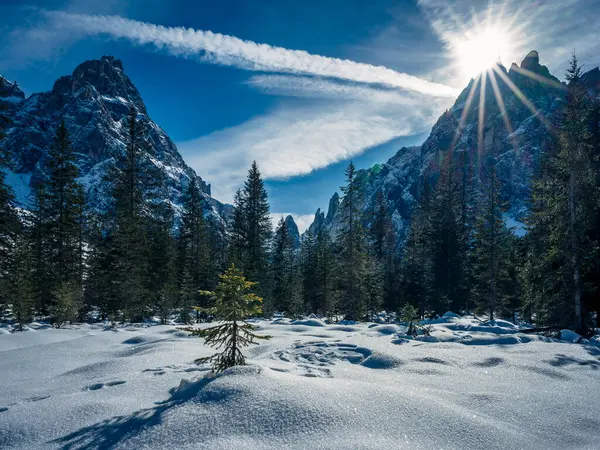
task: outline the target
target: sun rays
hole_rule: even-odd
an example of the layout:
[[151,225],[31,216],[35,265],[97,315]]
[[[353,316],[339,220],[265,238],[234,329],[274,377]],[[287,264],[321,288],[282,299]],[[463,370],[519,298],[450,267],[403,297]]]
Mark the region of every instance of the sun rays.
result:
[[[522,10],[518,10],[509,17],[505,16],[504,4],[500,5],[496,4],[489,7],[484,13],[477,16],[473,13],[469,24],[460,22],[459,15],[450,10],[446,11],[448,18],[455,22],[459,31],[447,39],[448,49],[453,59],[452,67],[455,73],[468,75],[471,80],[467,97],[462,109],[458,125],[450,148],[451,152],[463,136],[465,123],[473,109],[477,107],[477,155],[480,163],[486,150],[486,134],[499,124],[489,122],[489,108],[496,109],[489,103],[495,100],[498,113],[498,120],[506,130],[511,148],[517,149],[517,141],[506,105],[507,96],[516,98],[533,116],[549,129],[549,123],[527,94],[522,84],[513,73],[524,79],[529,79],[553,89],[564,89],[563,85],[555,79],[548,78],[527,67],[520,67],[513,63],[508,72],[501,62],[511,62],[520,54],[525,55],[524,47],[531,37],[526,35],[524,21],[519,19]],[[538,54],[531,54],[535,59]]]

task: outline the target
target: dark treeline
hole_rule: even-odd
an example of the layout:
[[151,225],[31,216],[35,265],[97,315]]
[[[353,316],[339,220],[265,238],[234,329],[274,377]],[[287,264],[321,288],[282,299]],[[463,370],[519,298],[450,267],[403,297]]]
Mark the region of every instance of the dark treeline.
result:
[[87,206],[65,124],[59,125],[51,150],[46,179],[37,183],[26,210],[18,215],[13,194],[0,177],[0,307],[11,310],[15,323],[21,325],[36,316],[48,317],[58,326],[68,320],[138,321],[157,316],[164,322],[173,317],[186,324],[208,301],[198,293],[215,289],[219,274],[232,263],[255,285],[256,293],[264,298],[264,313],[282,312],[292,317],[311,313],[352,320],[370,320],[382,309],[388,312],[415,311],[420,318],[450,311],[473,311],[493,319],[498,317],[531,321],[543,326],[569,326],[580,331],[597,325],[600,302],[600,201],[600,153],[599,104],[590,98],[580,81],[581,71],[574,56],[567,74],[568,90],[561,118],[551,125],[553,131],[533,182],[526,233],[519,238],[506,224],[503,216],[509,207],[502,195],[502,181],[496,172],[497,146],[494,138],[476,164],[469,160],[468,153],[439,155],[439,171],[435,179],[422,177],[410,227],[402,246],[398,242],[384,192],[379,192],[367,211],[361,182],[352,163],[347,167],[336,229],[304,234],[298,249],[283,218],[272,228],[267,194],[257,163],[253,163],[243,187],[235,194],[233,214],[225,221],[205,215],[205,200],[195,179],[188,182],[180,206],[171,205],[160,171],[152,172],[144,162],[144,132],[133,108],[128,119],[129,137],[125,151],[105,178],[112,191],[108,209],[99,212]]

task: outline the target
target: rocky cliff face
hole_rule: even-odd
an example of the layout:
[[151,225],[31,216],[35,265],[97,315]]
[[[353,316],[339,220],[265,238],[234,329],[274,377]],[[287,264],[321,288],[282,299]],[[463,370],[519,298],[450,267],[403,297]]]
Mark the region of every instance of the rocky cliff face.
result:
[[[143,164],[153,165],[162,172],[167,186],[168,200],[176,206],[180,204],[182,192],[192,178],[196,178],[205,198],[205,213],[219,219],[228,214],[230,206],[222,204],[211,197],[210,185],[206,183],[184,162],[175,145],[162,129],[151,120],[139,92],[125,73],[121,61],[109,56],[105,56],[98,60],[86,61],[77,67],[72,74],[59,78],[49,92],[34,94],[26,98],[17,86],[0,77],[0,100],[10,105],[10,109],[6,109],[10,123],[4,144],[14,172],[8,179],[26,180],[31,185],[43,179],[47,164],[48,150],[58,125],[63,119],[71,137],[73,148],[77,153],[81,176],[91,206],[100,210],[105,207],[108,196],[107,187],[103,181],[106,172],[124,150],[127,139],[127,116],[131,105],[135,106],[143,131]],[[16,191],[21,191],[24,186],[16,186]]]
[[[498,173],[503,182],[503,195],[510,204],[507,220],[520,221],[526,214],[530,183],[541,154],[549,143],[551,136],[548,125],[558,122],[566,88],[540,63],[538,53],[532,50],[519,65],[513,64],[509,70],[499,64],[493,77],[487,76],[484,83],[472,80],[457,99],[453,107],[442,115],[433,127],[430,135],[421,146],[401,149],[384,164],[378,164],[369,169],[359,171],[357,179],[363,191],[363,208],[365,212],[371,211],[375,203],[378,191],[383,190],[400,244],[406,234],[413,207],[419,196],[419,186],[422,181],[434,182],[439,173],[440,164],[450,151],[454,162],[460,163],[466,159],[469,163],[476,189],[480,181],[478,168],[483,161],[481,155],[492,151],[496,156]],[[324,227],[334,232],[340,227],[338,209],[339,197],[335,193],[326,218],[319,209],[309,230],[313,233]],[[594,69],[584,75],[584,80],[592,92],[598,93],[600,85],[600,70]],[[465,113],[470,96],[470,108]],[[479,139],[479,126],[482,132]]]

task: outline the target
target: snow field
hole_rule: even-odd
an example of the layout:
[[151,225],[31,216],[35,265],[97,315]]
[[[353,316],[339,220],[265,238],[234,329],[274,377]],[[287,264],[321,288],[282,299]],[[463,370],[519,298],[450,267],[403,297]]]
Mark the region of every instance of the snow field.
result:
[[353,323],[327,325],[319,319],[254,321],[260,332],[274,337],[246,350],[249,364],[212,377],[207,368],[193,364],[195,358],[212,354],[212,349],[173,326],[124,326],[114,330],[98,325],[84,325],[58,331],[40,326],[22,333],[0,334],[0,448],[239,449],[373,449],[594,449],[600,440],[600,347],[594,342],[574,343],[518,333],[518,327],[500,320],[491,326],[451,315],[434,321],[432,336],[411,339],[404,335],[405,326]]

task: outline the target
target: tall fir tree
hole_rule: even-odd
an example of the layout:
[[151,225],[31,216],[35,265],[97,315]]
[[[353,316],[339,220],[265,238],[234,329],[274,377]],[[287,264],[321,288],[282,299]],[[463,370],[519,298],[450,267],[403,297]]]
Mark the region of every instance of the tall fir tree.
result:
[[184,198],[179,240],[181,300],[180,308],[182,321],[187,324],[189,314],[193,306],[203,306],[198,290],[205,290],[210,287],[207,281],[208,276],[209,254],[207,227],[204,216],[203,199],[196,179],[191,179]]
[[367,292],[365,284],[367,267],[368,251],[365,233],[361,221],[360,203],[362,194],[354,165],[351,161],[345,172],[346,180],[346,185],[341,187],[344,196],[341,203],[341,216],[343,228],[338,238],[340,249],[340,258],[338,271],[341,308],[346,318],[350,320],[361,320],[366,313]]
[[274,238],[272,256],[272,295],[273,309],[279,311],[285,312],[292,317],[296,316],[300,313],[302,306],[297,259],[296,253],[286,220],[282,217],[278,223],[274,234]]
[[409,232],[403,248],[401,268],[400,287],[403,305],[410,305],[417,308],[419,317],[423,318],[432,305],[433,270],[432,261],[432,224],[431,220],[432,198],[431,188],[429,182],[421,180],[420,198],[413,210]]
[[442,157],[440,173],[432,198],[431,215],[432,274],[433,282],[432,290],[434,311],[440,315],[449,310],[458,312],[462,306],[465,292],[462,266],[467,256],[461,243],[462,238],[460,200],[460,187],[457,181],[455,168],[451,152]]
[[3,305],[7,305],[9,290],[7,284],[9,281],[9,274],[14,262],[16,240],[21,228],[19,219],[16,208],[16,200],[12,188],[6,184],[4,168],[8,166],[8,157],[4,153],[4,147],[2,144],[4,137],[4,122],[0,116],[0,314],[2,313]]
[[583,280],[589,276],[590,268],[589,261],[593,260],[596,243],[590,230],[594,225],[597,191],[595,185],[592,139],[590,133],[590,105],[586,87],[581,80],[581,67],[573,54],[566,76],[568,82],[567,93],[558,135],[544,156],[540,172],[534,181],[533,206],[528,222],[530,230],[527,262],[524,267],[526,310],[534,314],[540,324],[572,326],[580,332],[586,328],[584,305],[582,300],[586,290]]
[[264,297],[269,292],[268,281],[268,270],[269,244],[272,233],[272,227],[267,193],[256,161],[254,161],[249,170],[242,194],[244,199],[243,213],[246,230],[246,255],[244,272],[250,280],[258,282],[258,289]]
[[507,205],[501,197],[501,183],[496,170],[496,161],[493,156],[489,156],[487,161],[476,224],[473,242],[473,266],[475,274],[474,293],[476,306],[479,311],[488,313],[490,320],[494,320],[496,313],[502,311],[505,305],[507,296],[503,290],[508,287],[508,264],[510,252],[510,232],[504,223],[503,214],[507,209]]
[[372,279],[377,279],[383,290],[380,296],[381,303],[389,311],[393,310],[399,303],[399,298],[397,290],[398,275],[398,264],[396,252],[396,239],[395,232],[388,206],[382,189],[377,192],[376,201],[372,213],[370,233],[372,254],[375,260],[370,264]]
[[[47,263],[52,282],[51,292],[55,308],[64,299],[77,296],[80,300],[82,284],[83,244],[82,239],[84,223],[84,202],[82,186],[76,181],[79,174],[76,155],[71,144],[69,134],[64,121],[61,121],[58,127],[49,152],[47,178],[44,189],[47,212],[43,219],[43,231],[47,236]],[[76,292],[71,295],[66,295],[59,299],[55,293],[64,294],[67,288]],[[56,317],[59,324],[63,317]]]
[[145,175],[142,163],[143,128],[137,117],[137,110],[132,106],[127,120],[128,132],[128,141],[123,155],[119,157],[111,176],[114,187],[113,194],[115,210],[112,243],[115,247],[116,259],[115,276],[117,280],[123,320],[141,320],[148,314],[148,294],[149,260],[146,228],[146,218],[144,214],[144,187]]

